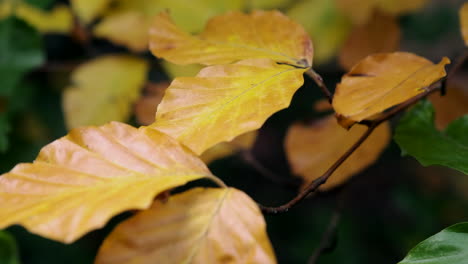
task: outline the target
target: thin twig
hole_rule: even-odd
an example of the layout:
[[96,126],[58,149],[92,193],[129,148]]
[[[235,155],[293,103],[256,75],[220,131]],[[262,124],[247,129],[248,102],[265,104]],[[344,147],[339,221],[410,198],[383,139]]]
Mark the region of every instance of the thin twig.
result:
[[336,234],[338,225],[341,217],[341,211],[340,209],[336,209],[333,213],[330,220],[329,224],[326,230],[323,234],[320,243],[318,247],[313,253],[309,259],[307,264],[315,264],[318,260],[321,255],[330,247]]
[[322,77],[316,72],[311,68],[309,68],[305,73],[311,78],[314,80],[314,81],[319,87],[327,98],[330,104],[332,104],[333,95],[329,90],[325,84]]
[[424,88],[424,92],[414,97],[413,97],[381,115],[377,119],[371,120],[366,120],[359,123],[366,125],[368,128],[364,133],[341,157],[321,176],[313,181],[294,198],[285,204],[277,207],[266,207],[262,205],[259,205],[264,213],[273,213],[273,214],[285,212],[306,198],[311,193],[315,192],[321,185],[325,183],[333,173],[370,135],[380,124],[396,115],[397,114],[403,111],[431,93],[440,88],[441,84],[441,79],[428,87]]

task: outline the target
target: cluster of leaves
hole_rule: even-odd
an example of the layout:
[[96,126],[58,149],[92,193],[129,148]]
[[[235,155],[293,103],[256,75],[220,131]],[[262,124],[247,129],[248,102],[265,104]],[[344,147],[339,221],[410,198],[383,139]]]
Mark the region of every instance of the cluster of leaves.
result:
[[[140,100],[140,88],[145,86],[150,62],[135,55],[105,55],[86,62],[73,71],[70,84],[63,96],[65,119],[70,132],[42,149],[33,163],[20,164],[0,177],[0,229],[18,223],[32,232],[57,241],[70,243],[92,230],[102,227],[114,216],[127,210],[143,210],[118,225],[101,246],[95,263],[150,263],[156,260],[163,263],[225,263],[276,263],[275,256],[266,232],[265,221],[257,204],[242,191],[228,187],[208,170],[205,163],[251,146],[255,140],[256,132],[273,113],[288,107],[294,94],[304,83],[304,74],[311,76],[328,96],[324,111],[333,109],[335,113],[315,122],[296,122],[287,131],[285,147],[292,170],[304,179],[298,201],[317,189],[328,190],[341,184],[374,162],[389,142],[391,133],[388,119],[437,89],[446,76],[445,67],[450,61],[445,57],[437,64],[414,54],[403,52],[389,52],[397,49],[399,37],[395,16],[419,8],[426,1],[304,1],[299,4],[277,3],[286,7],[286,13],[300,22],[307,10],[325,10],[333,13],[333,30],[344,32],[342,39],[331,45],[315,36],[327,31],[308,17],[304,27],[277,11],[253,11],[247,14],[237,10],[271,7],[268,1],[229,1],[228,5],[213,1],[201,1],[202,12],[187,12],[182,0],[180,9],[171,10],[175,21],[164,9],[166,1],[74,1],[70,6],[57,6],[49,11],[41,11],[26,2],[6,1],[0,9],[6,17],[0,25],[1,40],[0,52],[6,55],[0,72],[8,81],[1,89],[7,101],[15,102],[26,73],[44,62],[39,35],[30,25],[42,32],[72,33],[83,42],[89,42],[90,32],[97,37],[106,38],[135,52],[143,52],[149,48],[153,54],[171,63],[164,66],[173,76],[188,75],[176,78],[169,84],[148,84]],[[433,108],[425,101],[412,109],[401,121],[394,136],[404,152],[416,157],[424,165],[441,164],[466,173],[467,116],[457,119],[442,132],[433,127]],[[332,96],[311,66],[313,61],[325,62],[341,45],[340,62],[347,71]],[[221,188],[196,188],[170,196],[170,190],[201,178],[212,179]],[[425,244],[440,243],[438,238],[423,242],[401,263],[411,263],[434,253]],[[460,224],[442,233],[443,241],[452,239],[453,234],[462,237],[449,243],[466,243],[466,224]],[[130,118],[136,101],[135,113],[142,126],[137,128],[122,123]],[[174,64],[191,64],[198,73],[194,76]],[[357,13],[344,12],[358,2],[364,7]],[[295,202],[279,208],[262,208],[266,211],[288,210]],[[467,248],[446,255],[456,260]],[[17,111],[13,104],[8,104],[5,117]],[[310,37],[322,41],[314,51]],[[203,23],[214,15],[229,10],[235,10],[210,19],[202,30]],[[390,28],[384,37],[381,24]],[[465,6],[461,11],[463,28],[465,17]],[[362,45],[362,35],[372,36]],[[10,14],[26,20],[28,24]]]

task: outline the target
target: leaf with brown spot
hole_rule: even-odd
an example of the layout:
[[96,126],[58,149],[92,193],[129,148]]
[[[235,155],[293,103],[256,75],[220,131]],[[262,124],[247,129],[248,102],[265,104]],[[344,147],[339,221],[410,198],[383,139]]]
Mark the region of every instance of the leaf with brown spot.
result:
[[339,64],[347,70],[349,70],[358,62],[365,57],[374,53],[391,52],[398,49],[401,36],[400,28],[395,17],[393,16],[378,12],[375,12],[372,18],[367,23],[355,27],[342,47],[339,56]]
[[430,61],[424,58],[411,53],[401,52],[394,52],[371,55],[362,60],[351,69],[348,73],[344,75],[341,81],[337,86],[333,101],[333,106],[341,125],[347,128],[360,121],[373,118],[387,109],[404,102],[425,91],[425,88],[438,81],[446,75],[445,69],[445,65],[451,62],[446,56],[438,64],[434,64]]
[[256,58],[269,58],[277,62],[290,64],[299,67],[310,67],[312,63],[312,43],[307,34],[301,26],[278,11],[255,11],[249,14],[233,11],[213,18],[209,21],[201,34],[197,36],[193,36],[179,29],[173,22],[167,13],[161,13],[156,17],[150,30],[150,49],[155,56],[160,57],[177,64],[190,64],[197,63],[207,65],[232,63],[240,60]]
[[137,129],[121,123],[114,122],[100,127],[87,127],[72,130],[68,135],[44,147],[40,152],[34,163],[19,164],[9,172],[0,176],[0,229],[16,224],[20,224],[32,232],[48,238],[67,243],[71,243],[89,231],[103,227],[110,218],[126,210],[148,208],[156,195],[167,190],[184,184],[190,181],[205,177],[213,177],[203,162],[172,138],[154,129],[143,128]]
[[[350,130],[346,130],[338,124],[333,116],[330,116],[308,125],[300,123],[296,123],[292,125],[286,135],[285,148],[287,156],[293,172],[303,178],[305,186],[322,175],[365,133],[367,127],[360,125],[353,126]],[[387,121],[379,126],[359,148],[333,173],[326,183],[319,188],[323,190],[328,190],[344,183],[352,176],[360,172],[375,162],[390,141],[390,127]]]
[[254,201],[241,191],[232,188],[226,189],[208,189],[196,188],[183,193],[172,196],[166,204],[156,201],[151,208],[136,215],[118,225],[103,243],[97,255],[96,264],[113,264],[136,263],[143,264],[166,263],[181,263],[204,264],[226,263],[265,264],[276,263],[272,247],[266,233],[265,221],[258,207]]

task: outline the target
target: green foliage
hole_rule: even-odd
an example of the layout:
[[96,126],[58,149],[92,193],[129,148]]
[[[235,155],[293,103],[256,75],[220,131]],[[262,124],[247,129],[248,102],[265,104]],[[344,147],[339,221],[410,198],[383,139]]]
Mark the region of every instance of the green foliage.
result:
[[414,156],[419,162],[425,166],[434,165],[443,165],[460,171],[468,175],[468,164],[467,160],[468,154],[468,114],[453,122],[443,131],[438,131],[434,126],[434,110],[430,102],[426,101],[418,104],[402,118],[397,128],[394,138],[402,150],[402,154]]
[[26,2],[30,4],[40,8],[45,9],[49,8],[55,0],[23,0]]
[[10,17],[0,22],[0,79],[2,80],[2,84],[0,87],[0,96],[11,96],[15,89],[22,79],[24,75],[34,68],[40,65],[44,62],[45,57],[42,46],[42,39],[38,32],[26,23],[14,17]]
[[13,237],[7,233],[3,231],[0,231],[0,263],[5,264],[19,264],[18,252],[15,241]]
[[468,222],[459,223],[445,229],[420,243],[410,251],[407,257],[398,264],[455,264],[466,263],[468,256]]

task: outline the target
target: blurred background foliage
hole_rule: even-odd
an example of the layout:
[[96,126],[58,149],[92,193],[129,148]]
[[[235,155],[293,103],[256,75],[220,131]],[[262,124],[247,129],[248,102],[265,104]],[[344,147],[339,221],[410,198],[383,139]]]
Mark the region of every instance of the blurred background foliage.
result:
[[[166,1],[162,0],[144,1],[103,0],[98,1],[26,0],[0,0],[0,167],[2,172],[8,172],[16,163],[32,161],[43,145],[66,134],[70,124],[88,125],[75,120],[84,112],[101,117],[107,113],[99,108],[120,109],[116,118],[136,126],[151,122],[160,92],[156,86],[180,75],[192,75],[198,71],[199,65],[183,68],[159,61],[147,52],[146,33],[151,16],[168,8],[176,21],[187,31],[198,32],[211,16],[230,10],[279,9],[303,24],[312,37],[316,49],[314,62],[316,71],[320,73],[329,87],[334,87],[346,70],[342,61],[342,52],[353,31],[363,24],[360,12],[363,7],[356,5],[349,9],[340,8],[334,0],[306,0]],[[398,147],[393,141],[376,163],[340,187],[316,195],[287,213],[276,215],[266,215],[268,231],[280,263],[306,263],[318,247],[331,218],[338,216],[337,232],[330,237],[331,241],[318,263],[395,263],[401,260],[412,247],[429,236],[454,223],[468,220],[468,178],[455,171],[440,167],[424,168],[412,158],[402,158]],[[262,128],[253,146],[254,162],[237,153],[212,161],[209,168],[229,185],[243,190],[263,205],[279,205],[294,197],[299,180],[292,175],[284,153],[283,143],[286,130],[294,121],[317,118],[324,115],[311,106],[322,97],[312,80],[306,79],[304,86],[297,92],[290,107],[272,116]],[[396,49],[413,52],[436,62],[444,55],[455,59],[463,50],[457,11],[463,1],[455,0],[435,0],[427,2],[420,8],[396,14],[388,12],[400,30]],[[33,235],[20,227],[12,227],[0,234],[0,258],[10,263],[38,264],[71,263],[91,263],[101,242],[115,224],[129,215],[123,214],[113,219],[104,229],[92,232],[71,245],[65,245]],[[104,56],[126,55],[142,61],[144,78],[135,77],[128,87],[132,94],[127,101],[121,102],[113,87],[122,83],[114,71],[106,72],[107,66],[101,66],[102,74],[91,78],[95,83],[77,105],[65,106],[66,92],[83,84],[76,72],[82,65]],[[100,80],[101,76],[116,77],[108,82]],[[108,96],[97,103],[98,97],[102,93]],[[137,109],[150,114],[149,120]],[[89,104],[93,111],[82,111]],[[259,166],[273,173],[263,173]],[[119,71],[121,76],[128,72],[124,69]]]

